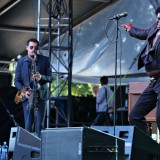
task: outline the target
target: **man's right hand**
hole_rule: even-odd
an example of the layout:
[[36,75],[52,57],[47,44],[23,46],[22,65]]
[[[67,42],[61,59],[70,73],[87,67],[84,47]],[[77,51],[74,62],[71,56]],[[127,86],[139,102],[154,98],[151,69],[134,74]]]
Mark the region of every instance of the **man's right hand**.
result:
[[133,24],[128,23],[124,24],[121,24],[122,28],[123,26],[124,28],[128,33],[130,29],[131,29],[132,25]]
[[25,96],[28,100],[30,97],[30,93],[27,89],[25,92]]

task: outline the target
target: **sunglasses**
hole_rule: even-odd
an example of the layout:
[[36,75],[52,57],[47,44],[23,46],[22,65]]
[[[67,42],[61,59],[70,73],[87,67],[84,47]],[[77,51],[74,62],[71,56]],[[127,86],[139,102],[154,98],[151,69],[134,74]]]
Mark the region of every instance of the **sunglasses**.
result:
[[29,47],[32,51],[33,47],[36,51],[37,50],[39,49],[38,46],[30,46]]

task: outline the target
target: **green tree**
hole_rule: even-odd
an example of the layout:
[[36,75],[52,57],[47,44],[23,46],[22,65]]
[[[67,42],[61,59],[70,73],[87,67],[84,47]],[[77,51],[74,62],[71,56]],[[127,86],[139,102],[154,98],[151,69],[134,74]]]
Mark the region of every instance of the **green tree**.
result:
[[[95,85],[88,83],[89,84],[80,83],[76,83],[72,82],[71,90],[71,94],[74,96],[82,96],[93,95],[92,88]],[[65,85],[65,82],[61,81],[62,82],[58,84],[62,84],[58,87],[60,94],[60,96],[67,96],[68,94],[68,89],[67,82]],[[56,82],[54,81],[51,85],[51,91],[54,96],[56,96],[55,89],[56,91]]]

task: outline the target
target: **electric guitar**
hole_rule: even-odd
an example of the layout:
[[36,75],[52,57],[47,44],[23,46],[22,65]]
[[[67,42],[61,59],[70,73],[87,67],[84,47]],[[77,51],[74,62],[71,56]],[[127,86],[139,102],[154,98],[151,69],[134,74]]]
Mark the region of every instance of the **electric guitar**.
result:
[[25,94],[26,89],[27,91],[26,87],[23,87],[23,91],[19,91],[17,92],[15,97],[14,100],[15,103],[18,104],[22,102],[22,98]]

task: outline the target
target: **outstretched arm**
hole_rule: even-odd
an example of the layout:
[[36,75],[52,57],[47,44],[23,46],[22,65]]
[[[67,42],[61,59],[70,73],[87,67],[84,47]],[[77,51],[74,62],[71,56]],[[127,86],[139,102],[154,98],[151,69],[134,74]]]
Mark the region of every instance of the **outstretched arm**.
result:
[[132,26],[132,24],[128,23],[124,24],[121,24],[121,25],[125,30],[125,31],[129,32],[129,34],[133,37],[137,38],[141,40],[146,40],[148,36],[148,34],[150,30],[151,29],[140,29]]

